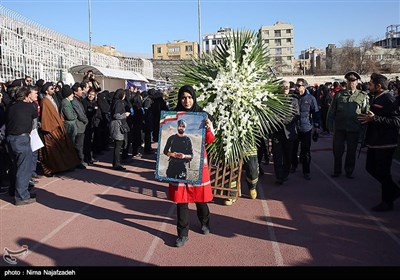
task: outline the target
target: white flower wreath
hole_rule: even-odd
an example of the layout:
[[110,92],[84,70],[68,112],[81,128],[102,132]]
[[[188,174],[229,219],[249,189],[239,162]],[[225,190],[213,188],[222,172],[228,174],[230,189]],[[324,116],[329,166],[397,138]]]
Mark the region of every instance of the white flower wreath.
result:
[[293,114],[290,98],[286,95],[276,94],[279,90],[279,80],[274,77],[270,71],[270,65],[269,58],[265,49],[255,33],[250,31],[238,31],[225,38],[221,45],[217,45],[211,54],[205,54],[200,58],[193,59],[191,64],[187,64],[181,67],[180,71],[182,75],[178,81],[178,85],[190,84],[196,89],[199,102],[208,113],[213,116],[213,120],[216,133],[216,139],[208,148],[210,158],[215,161],[222,161],[230,164],[246,158],[248,150],[254,148],[263,135],[270,133],[283,124],[284,120]]

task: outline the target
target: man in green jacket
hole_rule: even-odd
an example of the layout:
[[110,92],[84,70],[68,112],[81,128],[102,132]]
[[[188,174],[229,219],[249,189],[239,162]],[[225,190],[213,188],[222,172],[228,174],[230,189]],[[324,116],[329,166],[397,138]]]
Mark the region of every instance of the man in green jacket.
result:
[[358,143],[360,138],[360,134],[363,128],[361,122],[356,118],[359,114],[368,112],[369,104],[368,96],[357,88],[358,81],[361,79],[359,74],[353,71],[350,71],[344,76],[347,81],[347,88],[342,90],[334,95],[332,103],[328,111],[327,120],[327,126],[329,130],[334,132],[333,139],[334,171],[331,177],[338,177],[342,172],[342,158],[346,147],[346,156],[344,168],[347,178],[354,178],[353,173],[355,166],[356,152]]

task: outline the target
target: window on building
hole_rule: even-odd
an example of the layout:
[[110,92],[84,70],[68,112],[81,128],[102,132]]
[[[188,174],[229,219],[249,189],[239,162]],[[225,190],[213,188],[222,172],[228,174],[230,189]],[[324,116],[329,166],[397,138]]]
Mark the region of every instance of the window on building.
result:
[[185,51],[188,52],[192,52],[193,50],[193,46],[189,45],[185,46]]
[[275,54],[278,55],[282,54],[282,49],[280,48],[276,48],[275,50]]
[[157,47],[157,53],[161,53],[161,49],[163,49],[161,47]]
[[274,31],[275,37],[281,37],[281,30],[276,30]]
[[275,39],[275,45],[277,46],[281,46],[281,39]]
[[269,44],[269,40],[268,39],[264,39],[263,41],[265,44]]
[[269,35],[269,30],[263,30],[263,34],[267,36]]
[[287,56],[287,60],[290,61],[292,60],[292,57],[291,56]]
[[216,45],[217,41],[216,40],[212,40],[212,45]]
[[291,34],[291,29],[286,29],[286,34]]
[[208,40],[204,43],[207,45],[209,45],[209,41]]
[[179,53],[180,51],[180,47],[169,47],[168,50],[169,53]]
[[291,38],[287,38],[286,41],[287,43],[291,43],[292,41],[292,39]]

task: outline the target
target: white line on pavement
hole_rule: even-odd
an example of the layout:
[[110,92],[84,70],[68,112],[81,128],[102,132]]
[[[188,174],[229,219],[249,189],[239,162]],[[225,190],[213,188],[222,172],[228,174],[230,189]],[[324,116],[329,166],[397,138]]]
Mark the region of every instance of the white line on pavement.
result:
[[[141,265],[147,265],[147,264],[151,258],[160,240],[161,240],[159,236],[155,236],[145,256],[142,261],[143,261],[143,264]],[[173,217],[172,216],[173,214],[176,207],[175,208],[175,204],[172,204],[167,214],[167,218]],[[168,223],[167,222],[163,222],[161,225],[160,230],[159,228],[160,235],[164,232]]]
[[271,219],[270,217],[270,213],[268,205],[262,188],[258,188],[260,196],[260,198],[262,202],[263,210],[264,214],[267,224],[268,231],[272,245],[273,250],[276,264],[276,266],[283,266],[284,264],[283,259],[275,233],[274,228],[274,224]]
[[357,201],[343,188],[325,172],[324,172],[322,168],[315,163],[311,161],[311,162],[315,168],[319,170],[331,183],[340,191],[351,201],[370,219],[383,231],[387,234],[400,246],[400,239],[395,235],[386,227],[375,217],[370,214],[368,210],[367,210]]
[[[82,215],[83,211],[84,212],[98,200],[102,197],[98,196],[95,198],[83,207],[76,213],[74,214],[68,219],[62,223],[52,231],[43,238],[31,248],[29,248],[29,250],[27,254],[21,257],[21,259],[25,259],[32,251],[34,251],[42,245],[40,244],[45,244],[46,242],[60,231],[66,226],[78,217]],[[107,193],[116,186],[123,180],[127,177],[129,177],[130,173],[125,173],[123,177],[122,175],[119,180],[115,181],[113,185],[107,187],[105,191],[101,193],[103,195]]]

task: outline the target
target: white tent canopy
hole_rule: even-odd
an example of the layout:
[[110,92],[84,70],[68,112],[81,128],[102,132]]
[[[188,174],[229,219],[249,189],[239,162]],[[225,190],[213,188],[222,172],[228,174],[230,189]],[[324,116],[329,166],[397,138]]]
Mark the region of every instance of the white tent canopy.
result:
[[73,76],[76,81],[82,81],[83,76],[88,72],[86,71],[92,70],[97,79],[100,83],[103,89],[111,90],[115,90],[118,88],[124,88],[127,80],[138,81],[148,83],[149,81],[141,74],[137,72],[121,70],[119,69],[113,69],[102,67],[93,66],[87,65],[77,65],[79,66],[74,66],[69,69],[69,71]]
[[98,76],[102,76],[110,78],[117,78],[127,80],[132,80],[143,81],[147,83],[149,82],[143,75],[137,72],[121,70],[119,69],[113,69],[102,67],[93,66],[87,65],[77,65],[79,66],[75,66],[71,67],[69,71],[73,74],[80,74],[84,75],[87,71],[92,70],[94,74]]

